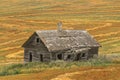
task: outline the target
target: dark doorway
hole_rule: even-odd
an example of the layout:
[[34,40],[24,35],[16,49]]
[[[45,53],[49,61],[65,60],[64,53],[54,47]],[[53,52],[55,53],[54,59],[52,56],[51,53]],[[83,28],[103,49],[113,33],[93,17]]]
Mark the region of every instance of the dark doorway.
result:
[[80,60],[81,59],[81,55],[80,52],[77,56],[76,60]]
[[44,55],[40,54],[40,61],[43,62],[43,56]]
[[71,59],[71,57],[73,56],[69,55],[68,54],[67,59]]
[[86,53],[82,53],[82,56],[83,58],[86,57]]
[[62,54],[58,54],[57,57],[59,60],[62,60]]
[[29,56],[29,62],[32,62],[32,53],[30,51]]

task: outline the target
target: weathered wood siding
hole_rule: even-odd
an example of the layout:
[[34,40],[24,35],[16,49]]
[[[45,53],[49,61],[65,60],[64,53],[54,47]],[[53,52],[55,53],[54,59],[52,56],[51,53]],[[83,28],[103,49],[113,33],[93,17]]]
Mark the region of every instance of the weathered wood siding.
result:
[[40,39],[40,42],[38,43],[37,44],[35,40],[37,36],[35,33],[31,39],[30,39],[28,44],[26,48],[24,48],[24,60],[25,62],[29,62],[30,54],[31,52],[32,54],[32,61],[35,62],[39,62],[40,60],[40,54],[44,55],[43,56],[43,61],[46,61],[44,62],[49,61],[50,61],[50,54],[48,50],[44,44]]
[[51,53],[51,60],[55,61],[56,59],[56,53]]
[[[38,44],[36,41],[36,37],[37,39],[38,35],[34,33],[29,39],[29,41],[25,44],[27,44],[24,49],[24,60],[25,62],[29,62],[30,60],[30,53],[32,53],[32,62],[40,62],[41,61],[40,57],[40,53],[43,57],[41,58],[43,58],[43,62],[53,61],[52,60],[54,61],[59,59],[58,58],[57,55],[60,54],[62,54],[62,60],[68,60],[67,57],[69,55],[73,53],[65,53],[65,51],[60,51],[52,53],[49,52],[47,48],[41,40],[40,40]],[[98,55],[98,48],[100,47],[91,47],[91,49],[87,51],[84,51],[80,53],[80,57],[79,60],[90,59],[88,58],[93,58],[94,55]],[[74,55],[76,54],[72,55],[74,57],[71,57],[72,62],[73,61],[77,59],[78,54]],[[83,53],[87,53],[86,57],[87,56],[88,57],[82,58],[81,55]]]
[[93,57],[98,55],[98,49],[100,48],[96,47],[91,47],[91,48],[88,53],[88,58],[93,58]]
[[[85,50],[79,53],[67,53],[64,51],[60,51],[53,53],[51,53],[52,58],[50,59],[54,61],[56,60],[59,60],[57,55],[62,54],[62,60],[69,61],[73,61],[86,60],[89,58],[89,52],[88,54],[89,50]],[[82,57],[82,54],[85,53],[85,57]],[[71,57],[68,59],[69,54]],[[77,59],[79,56],[79,60]],[[93,55],[92,54],[92,56],[93,56]]]
[[40,62],[40,54],[44,55],[43,56],[43,61],[46,62],[50,61],[50,53],[48,52],[49,53],[45,52],[47,53],[43,53],[38,49],[26,48],[25,51],[24,56],[24,60],[25,62],[29,62],[30,57],[28,56],[30,56],[30,52],[32,52],[32,61],[35,62]]

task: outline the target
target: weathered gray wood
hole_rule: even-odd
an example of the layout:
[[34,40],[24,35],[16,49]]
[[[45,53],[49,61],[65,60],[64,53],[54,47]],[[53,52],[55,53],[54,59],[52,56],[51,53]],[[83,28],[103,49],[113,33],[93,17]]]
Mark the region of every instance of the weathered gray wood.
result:
[[[70,33],[69,35],[68,33],[69,31],[65,31],[64,32],[63,34],[66,36],[60,37],[57,35],[59,34],[51,34],[51,35],[46,32],[47,31],[43,32],[39,32],[43,34],[42,35],[44,35],[44,36],[40,37],[41,35],[36,33],[33,34],[28,40],[24,45],[23,43],[24,51],[24,62],[30,62],[30,59],[32,59],[33,62],[47,62],[52,61],[59,60],[58,56],[58,54],[61,59],[62,57],[62,60],[69,61],[73,61],[86,60],[90,58],[92,58],[95,56],[93,55],[98,55],[98,50],[100,46],[98,43],[97,43],[93,41],[96,41],[91,39],[93,38],[89,37],[88,33],[84,32],[77,31],[76,32],[78,32],[73,35]],[[84,38],[83,36],[85,35],[83,35],[84,33],[87,38],[85,39],[90,39],[92,43],[92,41],[94,42],[92,44],[88,42],[89,44],[89,45],[84,43],[84,40],[83,43],[82,42],[82,41],[79,43],[83,44],[85,45],[83,46],[81,45],[73,42],[71,42],[77,45],[77,46],[75,47],[71,46],[73,47],[68,46],[68,43],[67,46],[68,47],[70,48],[66,48],[66,46],[64,46],[62,47],[65,43],[65,42],[63,42],[64,44],[62,44],[62,41],[63,41],[65,40],[63,39],[68,39],[67,41],[69,42],[69,40],[68,38],[78,41],[81,39],[83,40],[82,38],[80,38],[78,39],[79,34]],[[63,40],[59,43],[59,44],[61,48],[57,50],[56,47],[59,47],[57,43],[55,44],[54,42],[54,37],[56,41],[56,39]],[[48,36],[53,36],[50,38],[53,38],[52,43],[50,43],[48,42],[52,40],[52,39],[48,38],[47,36],[50,35]],[[37,37],[38,38],[40,38],[38,42],[36,42]],[[51,49],[51,44],[52,46],[52,50],[53,50],[55,51],[50,51]],[[45,35],[45,39],[46,39],[48,40],[43,40]],[[75,32],[75,31],[71,31],[69,32],[73,32],[71,33]],[[97,45],[95,46],[91,45],[93,44]],[[44,34],[43,33],[47,33],[48,35]],[[32,54],[32,56],[29,55]],[[69,38],[72,37],[74,38]],[[57,38],[58,36],[59,38]],[[47,45],[49,44],[49,46]],[[30,58],[31,56],[32,58]],[[54,45],[56,46],[53,46]],[[62,55],[59,55],[60,54]]]

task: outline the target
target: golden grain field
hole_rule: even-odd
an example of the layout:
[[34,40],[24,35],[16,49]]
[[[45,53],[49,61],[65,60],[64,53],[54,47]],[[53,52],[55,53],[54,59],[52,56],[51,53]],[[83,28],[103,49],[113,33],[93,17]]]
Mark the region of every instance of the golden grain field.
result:
[[[1,65],[14,63],[23,62],[23,49],[21,46],[29,37],[35,30],[48,30],[57,29],[56,25],[58,21],[62,21],[63,25],[63,29],[68,29],[87,30],[102,46],[100,49],[99,54],[119,54],[120,52],[120,1],[118,0],[71,0],[73,1],[67,0],[0,0],[0,61]],[[99,75],[103,76],[110,74],[108,70],[108,72],[103,70],[102,72],[105,72],[105,75],[103,75],[100,71]],[[71,77],[71,78],[75,77],[79,77],[79,75],[77,74]],[[93,75],[96,74],[97,70],[95,73],[93,70]],[[84,77],[86,75],[82,74],[80,74]],[[89,72],[88,71],[88,76],[90,76]],[[86,80],[88,79],[84,78],[82,79]],[[94,79],[95,80],[96,80],[96,75]],[[116,80],[120,80],[118,79],[113,79]],[[106,80],[108,79],[104,79],[102,80]]]

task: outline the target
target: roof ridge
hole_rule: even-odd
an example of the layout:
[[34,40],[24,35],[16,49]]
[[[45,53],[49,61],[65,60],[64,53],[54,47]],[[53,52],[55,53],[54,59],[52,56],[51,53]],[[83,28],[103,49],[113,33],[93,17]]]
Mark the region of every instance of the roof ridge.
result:
[[[62,30],[65,31],[78,31],[87,32],[87,30]],[[38,32],[41,31],[39,32],[44,31],[58,31],[56,30],[37,30],[34,32]]]

